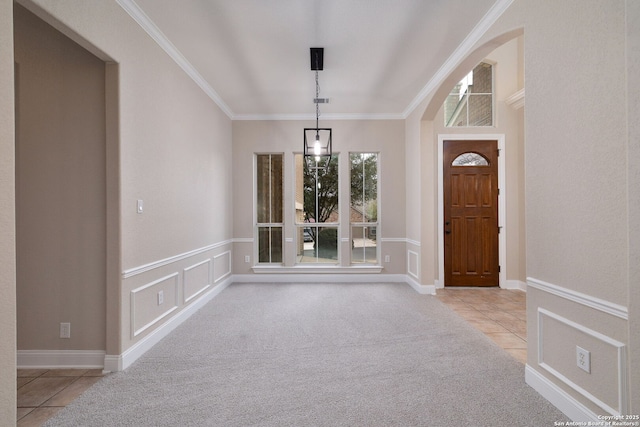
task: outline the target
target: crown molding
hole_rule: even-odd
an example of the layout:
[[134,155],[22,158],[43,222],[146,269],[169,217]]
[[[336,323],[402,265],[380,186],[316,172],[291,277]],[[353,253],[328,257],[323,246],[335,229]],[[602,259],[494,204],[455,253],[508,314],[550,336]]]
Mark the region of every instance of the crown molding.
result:
[[140,26],[183,70],[218,106],[230,119],[233,119],[233,113],[230,108],[204,78],[195,68],[169,40],[155,24],[133,0],[115,0]]
[[[232,120],[243,121],[305,121],[316,120],[316,116],[312,114],[241,114],[233,116]],[[402,114],[388,113],[373,114],[343,113],[338,113],[334,114],[323,114],[321,117],[322,120],[404,120],[405,118]]]
[[414,99],[405,110],[402,115],[405,120],[426,98],[432,91],[436,90],[449,75],[468,55],[473,47],[496,21],[508,8],[512,4],[513,0],[498,0],[493,5],[447,60]]
[[[322,117],[326,120],[404,120],[422,103],[431,92],[437,88],[464,58],[468,55],[472,48],[511,4],[515,0],[497,0],[464,40],[402,113],[389,113],[371,114],[363,113],[327,114]],[[299,121],[316,119],[314,115],[306,114],[242,114],[236,115],[213,88],[186,58],[181,53],[133,0],[115,0],[140,26],[192,79],[221,109],[231,120],[247,121],[252,120],[294,120]]]
[[518,109],[523,108],[525,104],[525,88],[522,88],[510,96],[505,100],[506,104],[517,110]]

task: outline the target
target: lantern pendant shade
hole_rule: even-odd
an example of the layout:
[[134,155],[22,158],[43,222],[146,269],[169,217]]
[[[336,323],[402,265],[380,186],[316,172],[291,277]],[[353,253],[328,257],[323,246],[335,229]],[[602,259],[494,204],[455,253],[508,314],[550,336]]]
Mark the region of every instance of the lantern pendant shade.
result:
[[318,162],[320,158],[326,157],[330,158],[332,154],[332,132],[331,128],[304,128],[304,157],[314,157]]

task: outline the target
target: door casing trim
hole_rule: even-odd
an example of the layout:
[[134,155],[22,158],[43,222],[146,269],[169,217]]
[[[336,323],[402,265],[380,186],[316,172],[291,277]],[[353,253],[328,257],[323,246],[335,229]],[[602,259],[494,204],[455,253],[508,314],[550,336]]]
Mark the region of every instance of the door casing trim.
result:
[[437,216],[438,256],[438,281],[435,288],[444,288],[444,229],[442,225],[444,220],[444,187],[443,146],[445,140],[459,141],[472,140],[496,140],[500,154],[498,158],[498,187],[500,190],[498,197],[498,224],[500,228],[498,247],[499,255],[499,264],[501,267],[499,274],[499,284],[501,288],[506,288],[507,283],[506,278],[507,267],[506,262],[506,237],[507,231],[505,226],[506,222],[506,165],[505,134],[438,134],[438,152],[437,156],[438,178],[438,212]]

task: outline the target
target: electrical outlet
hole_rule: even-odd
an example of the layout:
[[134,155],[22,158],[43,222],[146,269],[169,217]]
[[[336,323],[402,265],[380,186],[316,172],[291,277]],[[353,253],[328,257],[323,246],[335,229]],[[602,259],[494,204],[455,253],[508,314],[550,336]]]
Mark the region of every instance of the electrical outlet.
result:
[[142,214],[144,210],[144,204],[143,200],[139,199],[137,201],[137,212],[138,214]]
[[577,366],[581,369],[588,373],[590,373],[590,352],[576,345]]
[[249,263],[250,261],[250,257],[251,256],[247,255],[245,257],[245,263]]
[[385,263],[389,263],[390,261],[390,255],[385,255]]
[[60,338],[64,338],[66,339],[70,338],[70,323],[60,323]]
[[157,295],[158,305],[162,305],[164,301],[164,298],[163,291],[159,291]]

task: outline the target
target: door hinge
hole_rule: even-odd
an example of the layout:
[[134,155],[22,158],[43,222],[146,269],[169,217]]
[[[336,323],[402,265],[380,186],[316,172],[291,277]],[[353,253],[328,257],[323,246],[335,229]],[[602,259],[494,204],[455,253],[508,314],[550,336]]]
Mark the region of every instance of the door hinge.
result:
[[498,234],[502,233],[501,232],[502,226],[498,226]]
[[502,150],[498,149],[497,150],[497,155],[499,158],[500,155],[500,151]]
[[501,272],[501,267],[499,264],[498,268],[498,272]]

